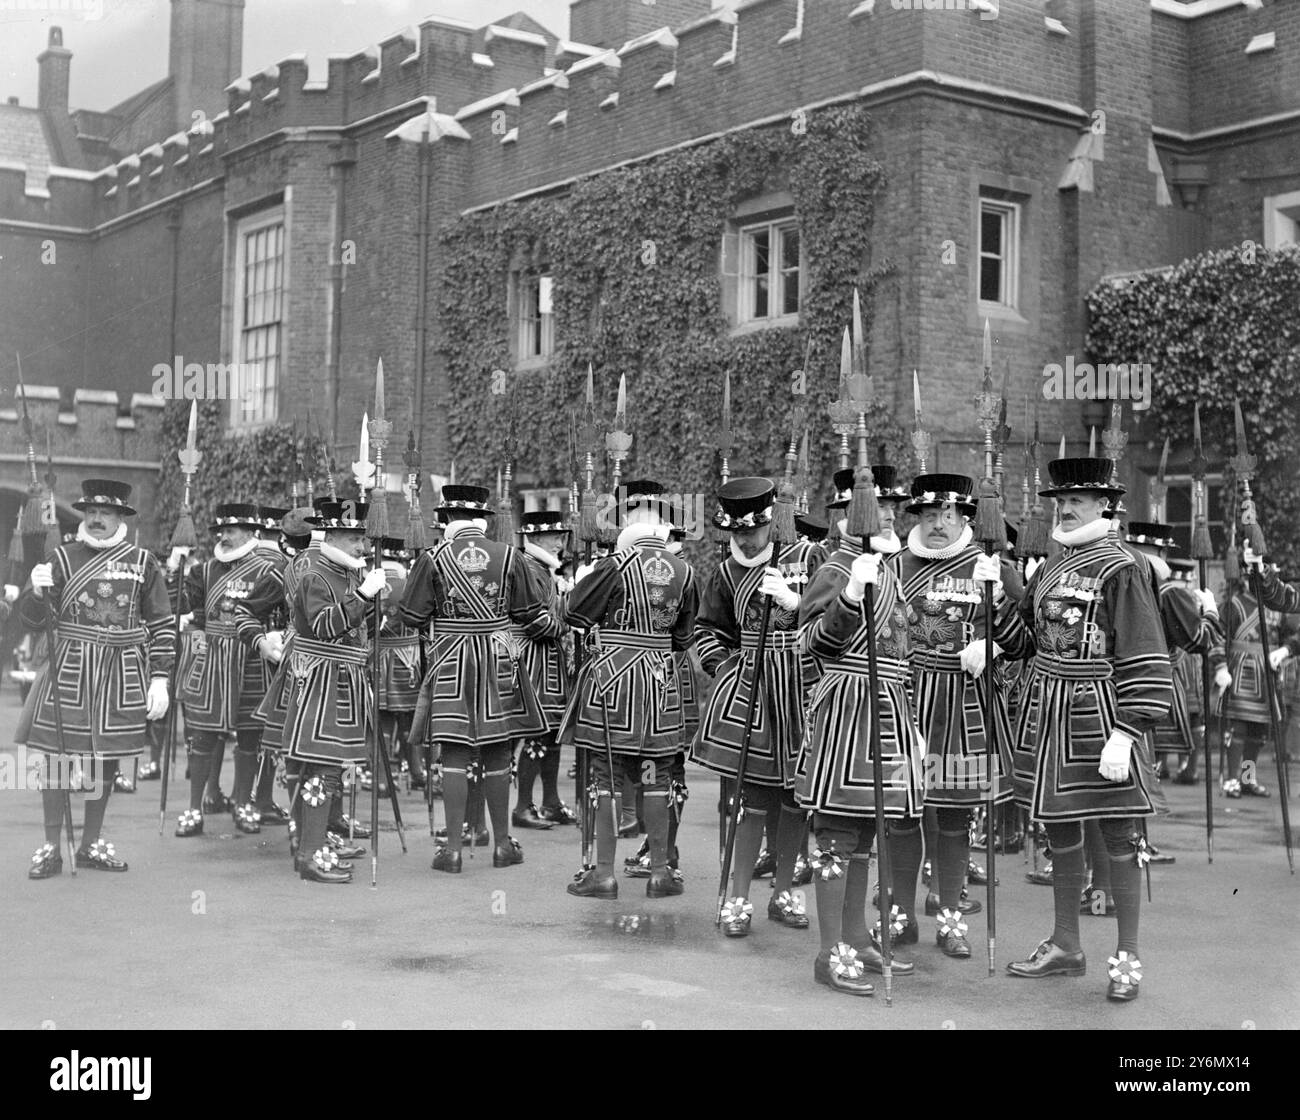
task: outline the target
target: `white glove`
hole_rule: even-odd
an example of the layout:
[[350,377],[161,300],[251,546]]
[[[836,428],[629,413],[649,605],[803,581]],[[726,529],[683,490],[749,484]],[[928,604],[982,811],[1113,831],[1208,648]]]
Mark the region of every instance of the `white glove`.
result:
[[258,639],[257,646],[259,654],[266,660],[273,663],[277,663],[281,661],[283,655],[284,641],[283,634],[279,631],[270,631]]
[[183,545],[172,548],[165,566],[169,572],[173,572],[177,571],[191,550]]
[[1215,673],[1214,682],[1214,687],[1221,691],[1225,690],[1232,685],[1233,679],[1230,670],[1225,666],[1220,666]]
[[371,600],[382,590],[387,586],[386,574],[382,568],[369,570],[358,588],[358,593],[363,599]]
[[167,679],[160,677],[151,679],[146,702],[146,718],[151,721],[161,719],[167,712],[169,703],[168,686]]
[[778,569],[770,567],[765,570],[759,590],[772,598],[775,603],[787,611],[797,610],[800,602],[800,594],[790,589]]
[[32,568],[30,576],[34,594],[39,598],[43,598],[46,589],[53,587],[52,563],[39,563]]
[[1285,662],[1289,659],[1291,655],[1289,650],[1285,646],[1281,646],[1270,651],[1269,658],[1270,665],[1273,670],[1277,670]]
[[15,585],[5,583],[3,591],[3,597],[5,602],[12,603],[16,601],[20,593],[20,589]]
[[595,561],[591,564],[581,564],[575,570],[573,581],[573,586],[580,582],[592,573],[595,568]]
[[880,559],[879,555],[874,553],[864,553],[855,558],[851,567],[851,576],[845,592],[850,601],[859,602],[865,597],[865,586],[877,584]]
[[1025,570],[1025,578],[1026,582],[1030,579],[1043,562],[1043,558],[1032,557],[1026,561]]
[[1207,589],[1194,588],[1193,592],[1201,605],[1203,615],[1217,615],[1218,611],[1217,602],[1213,593]]
[[1264,565],[1264,561],[1263,557],[1256,554],[1251,547],[1249,543],[1245,543],[1243,547],[1243,561],[1247,566],[1254,567],[1262,571]]
[[1001,563],[997,556],[981,555],[975,562],[971,578],[978,582],[991,581],[995,586],[995,597],[1001,593],[1002,588]]
[[555,578],[555,585],[557,593],[562,594],[566,594],[572,591],[575,585],[575,580],[569,578],[564,576],[559,576]]
[[[982,673],[986,664],[986,643],[984,639],[977,639],[968,644],[959,654],[962,668],[973,677],[978,678]],[[995,641],[993,645],[995,658],[1003,652],[1002,648]]]
[[194,612],[188,612],[181,615],[180,621],[183,628],[187,629],[193,625],[194,617]]
[[1103,748],[1098,769],[1099,773],[1110,782],[1125,782],[1129,778],[1131,757],[1133,746],[1133,739],[1120,730],[1113,730]]

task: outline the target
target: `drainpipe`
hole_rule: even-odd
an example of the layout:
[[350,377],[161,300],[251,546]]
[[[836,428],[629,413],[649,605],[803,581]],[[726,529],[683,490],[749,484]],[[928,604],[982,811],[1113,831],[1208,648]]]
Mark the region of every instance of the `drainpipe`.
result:
[[427,331],[427,278],[429,262],[429,200],[431,173],[431,143],[427,121],[419,150],[419,210],[417,240],[418,271],[417,276],[416,299],[414,378],[412,427],[417,434],[417,445],[423,449],[424,443],[422,426],[425,382],[425,366]]
[[338,423],[342,334],[342,299],[344,290],[345,272],[342,250],[342,242],[346,226],[346,171],[356,162],[355,141],[343,139],[331,146],[334,154],[329,166],[329,173],[334,189],[333,212],[331,216],[332,238],[330,253],[331,274],[330,281],[330,340],[326,368],[327,423],[330,449],[338,446]]

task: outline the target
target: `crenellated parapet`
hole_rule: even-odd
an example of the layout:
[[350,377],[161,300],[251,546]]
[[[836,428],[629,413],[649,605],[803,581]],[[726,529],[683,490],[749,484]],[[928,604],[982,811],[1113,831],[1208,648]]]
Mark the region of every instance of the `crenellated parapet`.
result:
[[[44,458],[47,432],[56,463],[61,461],[106,467],[115,462],[141,467],[157,465],[164,403],[161,397],[138,393],[125,397],[112,390],[75,389],[70,399],[55,386],[26,385],[26,402],[40,456]],[[13,403],[0,408],[0,446],[7,451],[22,450],[24,444],[21,422],[23,388],[15,386]],[[7,462],[9,457],[0,457],[0,462]]]

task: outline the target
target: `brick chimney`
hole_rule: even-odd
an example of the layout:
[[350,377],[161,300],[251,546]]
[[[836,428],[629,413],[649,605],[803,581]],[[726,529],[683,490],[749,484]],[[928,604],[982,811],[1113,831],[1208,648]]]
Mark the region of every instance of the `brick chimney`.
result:
[[244,0],[171,0],[169,60],[169,72],[174,88],[174,125],[177,129],[188,128],[193,122],[193,110],[201,110],[209,119],[227,107],[227,99],[224,90],[241,73]]
[[642,0],[573,0],[570,12],[570,41],[608,48],[617,48],[626,42],[664,26],[676,28],[709,14],[713,10],[711,0],[657,0],[653,3],[646,3]]
[[38,95],[38,109],[66,115],[69,107],[69,87],[72,52],[63,46],[61,27],[50,27],[47,47],[38,57],[39,74]]

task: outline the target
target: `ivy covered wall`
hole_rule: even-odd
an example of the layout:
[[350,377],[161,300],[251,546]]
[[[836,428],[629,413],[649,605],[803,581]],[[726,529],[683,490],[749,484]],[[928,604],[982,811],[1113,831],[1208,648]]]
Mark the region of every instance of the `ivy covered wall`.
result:
[[[492,483],[501,464],[508,408],[520,415],[518,470],[546,487],[570,483],[569,424],[582,403],[588,362],[596,372],[597,415],[606,423],[612,416],[619,374],[627,374],[629,427],[635,439],[623,477],[653,477],[682,492],[714,494],[718,481],[717,439],[725,373],[730,371],[733,433],[732,474],[779,474],[789,431],[791,372],[804,366],[805,344],[810,346],[807,402],[810,428],[811,505],[818,511],[837,461],[838,439],[830,430],[825,407],[837,395],[841,331],[851,320],[853,286],[858,285],[868,317],[877,276],[866,271],[875,199],[883,183],[883,169],[872,154],[870,120],[857,106],[828,109],[810,117],[805,131],[783,125],[745,131],[581,180],[562,194],[513,202],[463,216],[442,231],[440,254],[445,263],[438,299],[439,342],[446,363],[448,428],[459,480]],[[719,249],[738,203],[775,191],[790,193],[804,249],[805,281],[800,327],[763,329],[731,337],[724,311]],[[553,277],[554,354],[545,368],[514,371],[509,342],[509,272],[517,267]],[[869,412],[873,456],[882,443],[904,476],[912,472],[911,448],[904,432],[882,404]],[[491,394],[493,370],[507,370],[507,394]],[[608,478],[601,454],[597,479]]]
[[1234,397],[1240,397],[1250,452],[1257,457],[1257,474],[1252,486],[1270,553],[1294,574],[1300,549],[1300,251],[1269,251],[1250,245],[1191,257],[1168,271],[1130,278],[1121,285],[1101,284],[1087,296],[1091,319],[1087,346],[1096,361],[1150,362],[1153,382],[1151,416],[1159,442],[1168,437],[1181,451],[1184,466],[1190,456],[1194,403],[1200,403],[1204,447],[1212,471],[1221,469],[1236,452],[1233,412]]

